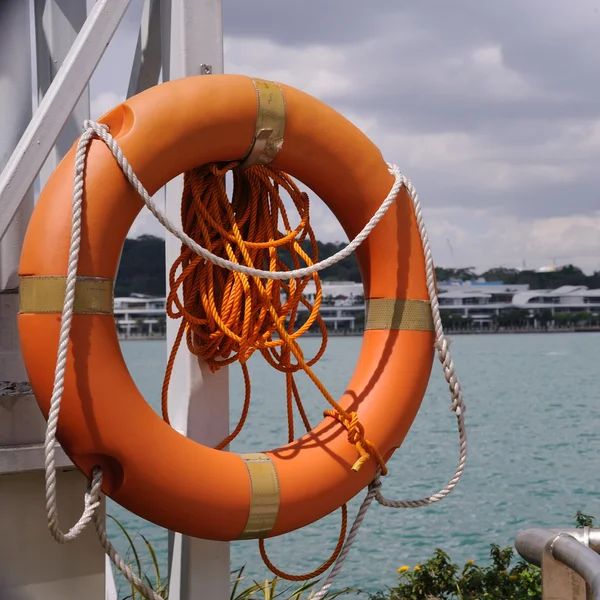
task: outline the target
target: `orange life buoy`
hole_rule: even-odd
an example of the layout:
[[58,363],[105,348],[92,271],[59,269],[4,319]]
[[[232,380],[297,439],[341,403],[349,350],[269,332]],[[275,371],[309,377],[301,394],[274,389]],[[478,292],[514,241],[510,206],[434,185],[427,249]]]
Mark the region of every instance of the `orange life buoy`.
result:
[[[358,473],[351,471],[357,454],[340,422],[327,416],[313,431],[290,444],[264,453],[243,455],[219,451],[191,441],[168,426],[145,401],[132,380],[121,353],[112,310],[113,285],[125,237],[143,204],[102,141],[93,140],[89,150],[78,277],[62,405],[57,438],[70,458],[89,478],[95,465],[103,467],[105,493],[127,509],[165,528],[204,539],[229,540],[276,536],[307,525],[338,509],[371,481],[378,464],[371,458]],[[272,166],[298,178],[324,200],[352,239],[379,207],[394,182],[380,151],[361,131],[327,105],[294,88],[235,75],[214,75],[185,78],[157,86],[120,104],[102,118],[150,195],[177,175],[205,163],[241,159],[258,146],[273,158]],[[364,337],[358,364],[339,405],[357,413],[366,434],[387,461],[407,434],[425,393],[432,365],[434,337],[422,245],[410,198],[403,187],[396,201],[357,252],[368,307]],[[37,203],[24,242],[19,272],[21,278],[19,326],[22,349],[30,380],[41,409],[47,417],[51,397],[69,251],[74,147],[51,176]],[[264,134],[270,103],[276,101],[286,98],[284,139]]]

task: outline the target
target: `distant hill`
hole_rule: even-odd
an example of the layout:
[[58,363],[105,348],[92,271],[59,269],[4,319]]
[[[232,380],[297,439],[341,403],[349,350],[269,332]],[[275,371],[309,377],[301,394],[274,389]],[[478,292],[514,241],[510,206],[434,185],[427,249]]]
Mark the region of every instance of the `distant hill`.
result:
[[567,265],[556,271],[539,273],[529,270],[524,270],[497,268],[489,270],[479,275],[469,269],[460,269],[436,268],[436,276],[439,282],[450,279],[473,280],[483,278],[487,281],[501,281],[507,284],[529,284],[531,289],[555,289],[564,285],[579,285],[586,286],[590,289],[600,289],[600,271],[596,271],[593,275],[588,276],[579,268],[573,265]]
[[[137,238],[126,239],[121,258],[115,292],[115,296],[127,296],[134,292],[156,296],[164,296],[166,292],[165,259],[165,244],[162,238],[149,235],[143,235]],[[536,273],[532,271],[520,271],[513,269],[493,269],[479,275],[470,269],[451,269],[440,267],[435,268],[438,282],[450,279],[473,280],[482,277],[488,281],[502,281],[508,284],[529,284],[532,289],[551,289],[566,285],[584,285],[591,289],[600,289],[600,270],[589,276],[585,275],[577,266],[571,265],[554,272]],[[355,255],[352,255],[321,273],[321,280],[361,282],[361,278]],[[344,247],[345,243],[326,243],[318,242],[319,254],[320,259],[328,258]],[[293,266],[289,254],[281,253],[282,259],[289,267]],[[306,252],[310,253],[310,246],[308,242],[303,245]]]
[[165,244],[163,239],[149,235],[143,235],[135,239],[127,238],[124,245],[121,257],[115,289],[115,296],[128,296],[132,293],[140,293],[155,296],[164,296],[166,288],[165,261]]
[[[155,236],[145,235],[136,238],[127,238],[122,253],[115,290],[115,296],[127,296],[134,292],[144,294],[161,296],[166,294],[165,259],[165,244],[163,239]],[[322,280],[352,281],[360,283],[361,279],[355,255],[351,255],[330,268],[322,276]],[[320,260],[329,257],[345,246],[345,244],[325,243],[318,242]],[[279,252],[283,262],[292,268],[293,264],[288,252]],[[310,253],[310,243],[303,244],[305,252]]]

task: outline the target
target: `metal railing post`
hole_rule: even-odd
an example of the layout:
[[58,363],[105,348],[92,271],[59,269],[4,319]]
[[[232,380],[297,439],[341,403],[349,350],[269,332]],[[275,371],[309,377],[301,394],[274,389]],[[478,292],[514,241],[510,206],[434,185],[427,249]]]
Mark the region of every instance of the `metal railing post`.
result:
[[592,530],[584,528],[562,530],[548,529],[531,529],[520,532],[515,539],[515,546],[520,555],[529,563],[542,568],[542,600],[600,600],[600,557],[597,553],[600,548],[600,530]]

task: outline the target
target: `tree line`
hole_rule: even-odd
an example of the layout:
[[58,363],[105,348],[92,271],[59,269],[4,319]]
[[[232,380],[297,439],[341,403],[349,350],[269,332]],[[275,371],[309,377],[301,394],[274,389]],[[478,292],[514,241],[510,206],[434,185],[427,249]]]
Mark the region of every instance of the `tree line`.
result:
[[[132,292],[154,296],[164,296],[166,292],[165,267],[165,239],[150,235],[143,235],[136,238],[127,238],[123,248],[115,290],[115,296],[129,296]],[[502,281],[507,284],[529,284],[531,289],[553,289],[565,285],[581,285],[593,289],[600,289],[600,270],[588,275],[574,265],[568,265],[557,271],[542,273],[525,270],[497,268],[478,274],[471,268],[456,269],[436,267],[436,276],[438,281],[446,281],[450,279],[470,281],[482,278],[488,281]],[[352,254],[336,264],[321,272],[321,280],[326,281],[341,281],[362,282],[356,257]],[[319,260],[328,258],[343,248],[346,243],[318,242]],[[280,258],[288,267],[293,268],[292,256],[285,250],[279,250]],[[311,252],[309,242],[303,242],[303,248],[310,256]]]

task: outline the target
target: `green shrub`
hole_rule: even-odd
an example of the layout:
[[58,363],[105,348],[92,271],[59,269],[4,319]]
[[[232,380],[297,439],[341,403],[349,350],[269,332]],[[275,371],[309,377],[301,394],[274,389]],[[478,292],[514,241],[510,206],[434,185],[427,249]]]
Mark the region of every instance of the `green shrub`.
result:
[[[308,600],[313,593],[318,589],[319,580],[308,581],[300,584],[290,584],[277,577],[263,582],[252,581],[250,585],[246,584],[243,567],[230,573],[230,579],[231,587],[230,600]],[[127,541],[129,547],[124,559],[137,576],[163,599],[168,600],[168,583],[167,578],[161,575],[158,560],[153,546],[143,535],[139,534],[142,539],[150,560],[143,561],[141,553],[130,534],[120,521],[110,515],[106,515],[116,523]],[[359,595],[365,593],[359,590],[350,588],[345,588],[338,591],[331,591],[325,596],[325,600],[333,600],[339,596],[351,594]],[[133,586],[129,584],[130,592],[121,600],[142,600],[146,597]],[[144,565],[149,562],[153,575],[151,578],[144,570]]]
[[511,568],[514,553],[511,547],[502,548],[493,543],[490,554],[492,560],[490,565],[483,567],[469,561],[461,568],[450,560],[447,554],[440,549],[435,550],[433,557],[411,570],[408,566],[400,567],[398,584],[392,589],[371,596],[371,600],[420,600],[431,599],[490,600],[494,599],[513,600],[528,600],[541,598],[541,578],[539,569],[521,561]]
[[[539,568],[521,560],[512,566],[515,551],[510,547],[502,548],[496,544],[491,544],[491,565],[483,567],[469,561],[461,568],[450,560],[447,554],[439,548],[435,550],[433,557],[412,569],[407,564],[398,569],[399,576],[397,585],[390,589],[371,595],[371,600],[541,600],[541,572]],[[594,518],[578,510],[575,516],[576,527],[594,527]]]
[[[326,595],[327,600],[332,600],[338,596],[350,594],[368,596],[370,600],[541,600],[541,569],[520,560],[513,564],[515,553],[511,546],[503,548],[493,543],[490,550],[491,564],[481,567],[469,559],[462,567],[452,562],[446,553],[438,548],[429,560],[412,568],[407,565],[400,566],[397,586],[370,595],[359,590],[346,588]],[[309,600],[311,595],[318,587],[318,579],[301,584],[282,584],[280,579],[276,577],[263,583],[254,582],[244,589],[241,584],[245,580],[243,567],[231,573],[232,590],[229,600]],[[134,560],[133,569],[163,598],[168,599],[168,585],[166,579],[161,576],[155,553],[150,543],[142,536],[150,557],[154,573],[154,581],[144,574],[139,553],[126,529],[115,519],[128,541]],[[594,517],[577,510],[575,521],[577,527],[594,527]],[[139,600],[144,597],[133,588],[125,600]]]

